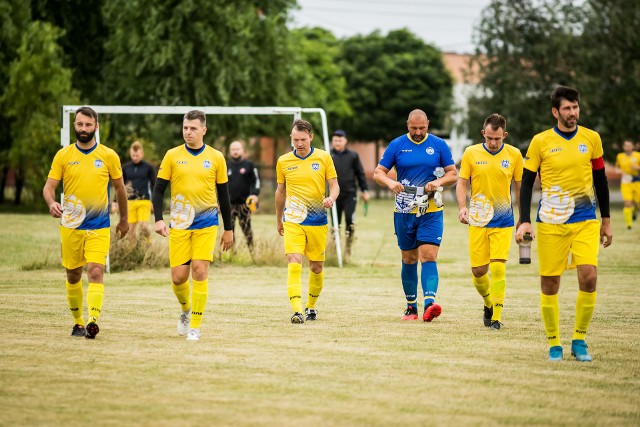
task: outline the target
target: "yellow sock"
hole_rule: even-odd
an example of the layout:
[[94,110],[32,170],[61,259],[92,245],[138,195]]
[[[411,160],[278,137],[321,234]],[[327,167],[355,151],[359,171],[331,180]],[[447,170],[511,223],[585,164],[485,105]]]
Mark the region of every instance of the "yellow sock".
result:
[[200,281],[193,280],[192,310],[191,315],[190,328],[200,328],[201,325],[208,296],[208,280]]
[[191,302],[190,295],[191,291],[190,286],[188,281],[180,285],[176,285],[172,283],[172,288],[175,295],[177,299],[180,304],[183,312],[188,312],[191,308]]
[[75,324],[82,325],[84,326],[85,324],[83,317],[82,302],[83,304],[83,296],[82,279],[77,284],[70,284],[67,280],[66,284],[66,288],[68,304],[72,315],[74,319]]
[[490,282],[488,274],[484,274],[483,276],[479,277],[472,276],[473,278],[473,283],[476,288],[478,292],[482,297],[484,301],[484,305],[489,308],[493,306],[493,304],[490,289]]
[[541,292],[540,299],[541,311],[547,338],[550,347],[561,346],[559,330],[559,312],[558,295],[546,295]]
[[310,270],[309,277],[309,290],[307,303],[305,307],[313,309],[321,292],[323,288],[324,280],[324,270],[317,274],[311,271]]
[[576,311],[575,326],[572,340],[584,340],[590,322],[594,311],[596,300],[596,293],[595,291],[591,293],[579,290],[576,302]]
[[294,312],[302,312],[302,307],[301,296],[302,288],[301,279],[302,265],[298,263],[289,263],[288,267],[287,286],[288,294],[292,308]]
[[623,210],[623,216],[627,227],[631,227],[633,222],[633,208],[631,207],[624,207]]
[[100,283],[88,283],[87,301],[88,313],[89,318],[89,322],[97,322],[100,316],[104,297],[104,284]]
[[491,282],[490,289],[494,302],[492,320],[496,320],[500,321],[503,308],[506,291],[506,264],[503,262],[490,262]]

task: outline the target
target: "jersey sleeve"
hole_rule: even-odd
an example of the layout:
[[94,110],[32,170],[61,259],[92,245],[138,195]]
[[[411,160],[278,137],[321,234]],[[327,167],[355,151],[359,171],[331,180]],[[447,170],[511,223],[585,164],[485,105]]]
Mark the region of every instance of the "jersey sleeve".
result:
[[281,163],[281,161],[282,160],[278,159],[276,167],[276,171],[277,183],[280,184],[284,184],[285,182],[285,178],[284,174],[282,170]]
[[603,156],[603,150],[601,138],[599,134],[595,132],[595,137],[593,150],[591,158],[592,160],[597,159]]
[[537,172],[539,168],[541,163],[541,159],[540,146],[539,138],[534,137],[531,141],[526,154],[524,161],[524,168],[525,168],[533,172]]
[[163,179],[170,182],[172,175],[172,163],[171,156],[170,152],[167,152],[164,157],[159,168],[157,178]]
[[465,179],[469,180],[471,176],[471,162],[470,158],[471,156],[469,153],[468,149],[465,149],[465,150],[462,157],[460,170],[459,173],[459,177]]
[[386,148],[381,159],[380,158],[379,164],[389,170],[395,165],[395,160],[397,148],[398,144],[392,141],[390,145]]
[[48,177],[49,178],[61,181],[63,176],[64,163],[62,159],[62,154],[60,149],[54,157]]
[[123,175],[120,159],[115,151],[111,151],[108,165],[109,175],[112,180],[116,180],[122,177]]
[[440,161],[442,168],[446,167],[456,164],[453,160],[452,154],[450,149],[447,144],[443,141],[441,142],[440,157]]
[[615,166],[618,168],[620,168],[620,165],[621,161],[620,163],[621,155],[624,153],[619,153],[616,157],[616,161]]
[[217,168],[216,166],[216,184],[223,184],[228,182],[227,165],[223,155],[216,151]]
[[333,160],[329,154],[327,153],[325,156],[325,161],[326,165],[325,170],[326,170],[325,174],[325,178],[328,180],[337,178],[337,173]]
[[523,159],[521,154],[519,150],[513,150],[515,151],[514,162],[515,167],[514,168],[513,177],[514,181],[518,182],[522,181],[523,169]]

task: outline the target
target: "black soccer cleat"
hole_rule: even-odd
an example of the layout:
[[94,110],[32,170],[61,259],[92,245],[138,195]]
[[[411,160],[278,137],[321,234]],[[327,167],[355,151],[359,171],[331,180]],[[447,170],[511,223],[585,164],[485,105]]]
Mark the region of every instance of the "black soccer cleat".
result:
[[99,328],[96,322],[91,322],[86,325],[86,333],[85,337],[88,339],[95,339],[96,336],[99,332]]
[[315,321],[317,318],[317,310],[315,309],[309,308],[305,308],[305,320],[310,321]]
[[496,320],[493,320],[491,323],[490,328],[489,326],[490,330],[500,330],[503,325],[500,321]]
[[84,337],[86,334],[86,330],[84,326],[83,325],[75,324],[70,335],[74,337]]
[[303,324],[304,322],[304,318],[301,312],[295,312],[291,318],[291,323],[296,324]]
[[491,320],[493,313],[493,307],[489,307],[483,306],[484,310],[483,321],[484,322],[484,326],[489,327],[491,326]]

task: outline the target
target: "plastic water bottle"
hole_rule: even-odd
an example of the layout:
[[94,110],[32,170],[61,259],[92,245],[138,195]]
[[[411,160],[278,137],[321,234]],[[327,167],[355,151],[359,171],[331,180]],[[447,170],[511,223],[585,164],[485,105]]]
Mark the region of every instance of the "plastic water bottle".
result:
[[531,264],[531,243],[533,239],[530,233],[524,233],[522,240],[519,244],[519,264]]

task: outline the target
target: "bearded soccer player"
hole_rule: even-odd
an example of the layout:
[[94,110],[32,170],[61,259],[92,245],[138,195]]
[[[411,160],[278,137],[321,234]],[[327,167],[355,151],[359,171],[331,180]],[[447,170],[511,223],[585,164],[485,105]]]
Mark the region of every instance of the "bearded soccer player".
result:
[[[291,323],[300,324],[306,320],[313,321],[317,319],[316,303],[324,285],[324,274],[323,270],[328,229],[327,215],[326,210],[332,207],[339,194],[339,188],[336,171],[330,154],[325,151],[312,147],[313,133],[312,125],[304,120],[296,120],[293,124],[290,136],[293,147],[293,151],[283,155],[278,159],[276,170],[278,184],[275,196],[277,231],[284,239],[285,252],[288,260],[288,271],[287,282],[288,294],[293,312]],[[308,294],[304,318],[302,312],[302,258],[305,254],[309,260],[309,269]],[[329,196],[325,197],[327,184],[329,188]]]
[[[558,85],[551,94],[551,111],[557,122],[557,126],[533,136],[525,158],[520,200],[521,214],[520,225],[517,230],[516,241],[521,241],[525,233],[533,233],[530,217],[532,190],[536,175],[540,173],[541,191],[537,220],[537,233],[541,292],[540,299],[541,311],[549,347],[549,361],[563,361],[563,348],[560,340],[558,291],[562,272],[566,269],[571,254],[571,265],[576,266],[579,285],[571,353],[578,361],[589,362],[593,359],[589,354],[585,338],[595,307],[599,242],[606,248],[612,243],[612,233],[609,209],[609,190],[604,166],[602,142],[597,132],[578,125],[580,93],[575,89]],[[598,201],[602,223],[596,219],[596,197]]]
[[[469,225],[469,248],[473,283],[484,301],[483,316],[484,325],[498,331],[502,327],[501,318],[506,290],[506,264],[510,249],[514,223],[511,195],[511,183],[514,182],[516,199],[519,199],[523,167],[522,155],[518,149],[503,142],[507,136],[505,118],[498,114],[492,114],[485,120],[482,131],[484,142],[467,148],[463,154],[456,191],[459,210],[459,222]],[[471,190],[469,208],[465,205],[469,186]]]
[[[218,226],[218,204],[225,228],[220,241],[223,250],[227,250],[233,245],[233,236],[227,177],[226,162],[221,152],[205,144],[203,140],[207,130],[205,112],[193,110],[186,113],[183,119],[183,136],[185,143],[167,151],[161,163],[152,197],[155,220],[155,232],[164,237],[169,236],[169,246],[172,288],[182,308],[177,327],[178,334],[191,341],[198,341],[202,335],[200,330],[208,295],[208,273],[214,250]],[[163,219],[163,195],[169,183],[171,191],[170,231]],[[189,282],[190,273],[193,280],[193,291]]]
[[[388,187],[396,196],[395,201],[394,226],[398,244],[402,254],[401,280],[407,302],[407,308],[404,313],[403,320],[418,320],[417,302],[418,270],[418,260],[421,264],[421,281],[424,299],[423,321],[430,322],[441,314],[442,308],[435,301],[439,283],[439,276],[437,266],[437,256],[443,233],[443,220],[441,187],[453,184],[457,178],[457,173],[451,152],[445,141],[428,132],[429,121],[426,114],[421,110],[416,109],[410,112],[407,122],[408,133],[393,140],[387,148],[374,172],[374,180],[378,185]],[[394,166],[396,170],[397,181],[387,175]]]
[[[110,229],[108,185],[111,180],[115,189],[120,213],[120,220],[115,229],[123,237],[129,229],[127,218],[127,197],[119,157],[113,150],[95,141],[95,134],[99,126],[97,113],[89,107],[81,107],[75,112],[74,127],[76,138],[75,143],[59,150],[55,156],[43,191],[43,195],[53,218],[61,218],[60,229],[62,256],[62,264],[66,271],[67,278],[66,285],[68,304],[75,322],[71,335],[78,337],[84,336],[89,339],[95,338],[99,331],[98,322],[102,308],[104,296],[104,286],[103,277],[110,244]],[[82,272],[85,265],[87,266],[88,284],[87,296],[88,322],[85,327],[82,305],[83,301]],[[62,205],[56,201],[55,190],[62,180],[64,199]]]
[[623,212],[624,219],[628,229],[630,230],[635,216],[636,203],[640,202],[640,152],[634,151],[633,141],[627,140],[623,143],[623,152],[618,154],[616,158],[616,167],[621,171],[621,178],[620,189],[624,203]]

